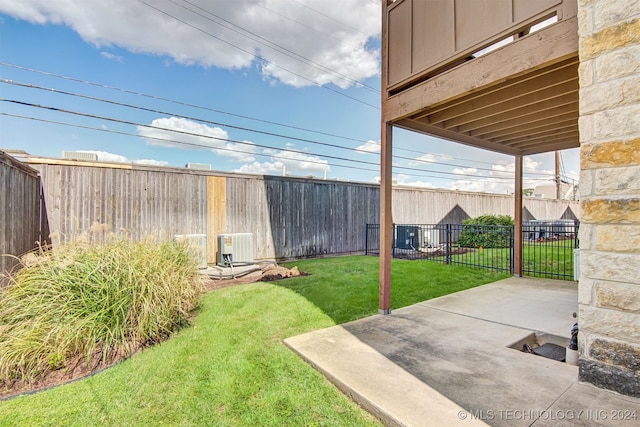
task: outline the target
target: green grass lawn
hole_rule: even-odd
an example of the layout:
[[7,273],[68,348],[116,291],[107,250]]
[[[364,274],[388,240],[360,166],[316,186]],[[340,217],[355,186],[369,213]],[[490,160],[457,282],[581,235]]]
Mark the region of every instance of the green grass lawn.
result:
[[[295,291],[313,303],[327,314],[338,324],[364,317],[376,313],[378,309],[378,273],[379,257],[358,256],[354,257],[328,258],[299,261],[288,266],[297,265],[300,270],[312,273],[312,275],[279,282],[280,286],[286,287]],[[392,308],[402,307],[504,278],[510,275],[480,269],[448,265],[420,260],[408,260],[394,259],[392,263],[392,283],[391,298]]]
[[[573,252],[575,243],[573,239],[543,242],[533,242],[525,241],[523,245],[523,272],[530,277],[573,279]],[[482,249],[474,249],[470,252],[451,256],[452,263],[473,264],[498,268],[508,271],[511,263],[511,248],[484,248]]]
[[573,255],[575,243],[573,239],[545,242],[525,242],[523,248],[523,270],[529,277],[558,278],[573,279],[573,263],[574,259]]
[[[292,263],[312,275],[269,284],[263,283],[226,288],[208,293],[191,327],[182,330],[170,340],[143,351],[114,367],[86,379],[45,391],[0,402],[0,425],[209,425],[222,426],[379,425],[371,416],[349,400],[318,373],[283,345],[284,338],[376,313],[378,305],[378,257],[353,257],[317,259]],[[393,260],[392,305],[396,308],[500,279],[507,276],[481,270],[417,261]]]

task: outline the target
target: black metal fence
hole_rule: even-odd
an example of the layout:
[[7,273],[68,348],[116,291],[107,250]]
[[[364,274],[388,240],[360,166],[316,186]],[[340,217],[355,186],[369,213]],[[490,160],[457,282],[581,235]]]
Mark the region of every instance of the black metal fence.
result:
[[[514,273],[514,228],[509,226],[468,225],[460,224],[393,224],[393,235],[392,254],[394,258],[427,260],[449,264],[454,264]],[[577,234],[578,224],[569,219],[556,221],[531,221],[523,224],[523,274],[534,277],[540,277],[572,280],[574,276],[574,251],[578,246]],[[380,224],[366,224],[366,255],[380,255]]]
[[535,220],[523,223],[523,274],[528,276],[569,280],[574,280],[576,256],[576,250],[579,246],[578,236],[579,222],[572,220],[563,220],[545,221]]

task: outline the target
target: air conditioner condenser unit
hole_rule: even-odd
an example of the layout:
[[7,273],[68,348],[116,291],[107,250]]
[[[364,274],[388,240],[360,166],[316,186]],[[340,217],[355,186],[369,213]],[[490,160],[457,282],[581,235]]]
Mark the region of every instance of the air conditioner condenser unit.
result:
[[226,265],[241,264],[252,264],[254,261],[253,233],[233,233],[231,234],[222,234],[218,235],[218,250],[217,263],[222,266]]

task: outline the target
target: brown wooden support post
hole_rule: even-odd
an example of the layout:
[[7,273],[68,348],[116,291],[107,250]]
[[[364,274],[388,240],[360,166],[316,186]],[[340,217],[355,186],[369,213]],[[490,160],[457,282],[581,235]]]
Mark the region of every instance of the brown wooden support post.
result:
[[382,58],[381,63],[382,70],[381,89],[381,153],[380,198],[380,261],[379,268],[379,313],[384,314],[390,314],[391,300],[391,267],[393,238],[392,209],[392,133],[393,127],[390,121],[386,120],[387,104],[389,94],[387,88],[388,65],[387,61],[388,55],[388,8],[391,3],[385,0],[382,4],[381,13],[382,28],[381,43]]
[[514,197],[515,201],[514,212],[514,275],[519,277],[522,276],[523,256],[523,235],[522,230],[523,214],[523,162],[522,155],[515,155],[515,182]]
[[389,123],[382,123],[381,142],[381,171],[380,194],[380,258],[379,281],[379,312],[382,314],[389,314],[391,305],[390,301],[391,285],[391,266],[393,233],[392,222],[392,127]]
[[555,188],[556,188],[555,192],[556,200],[560,200],[561,198],[561,187],[560,166],[560,153],[559,151],[555,151]]

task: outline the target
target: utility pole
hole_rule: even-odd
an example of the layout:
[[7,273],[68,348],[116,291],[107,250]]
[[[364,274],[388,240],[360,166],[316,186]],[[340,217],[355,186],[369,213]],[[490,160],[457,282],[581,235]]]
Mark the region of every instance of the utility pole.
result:
[[561,188],[560,167],[560,153],[559,151],[555,151],[555,172],[556,194],[556,200],[560,200],[561,198]]

